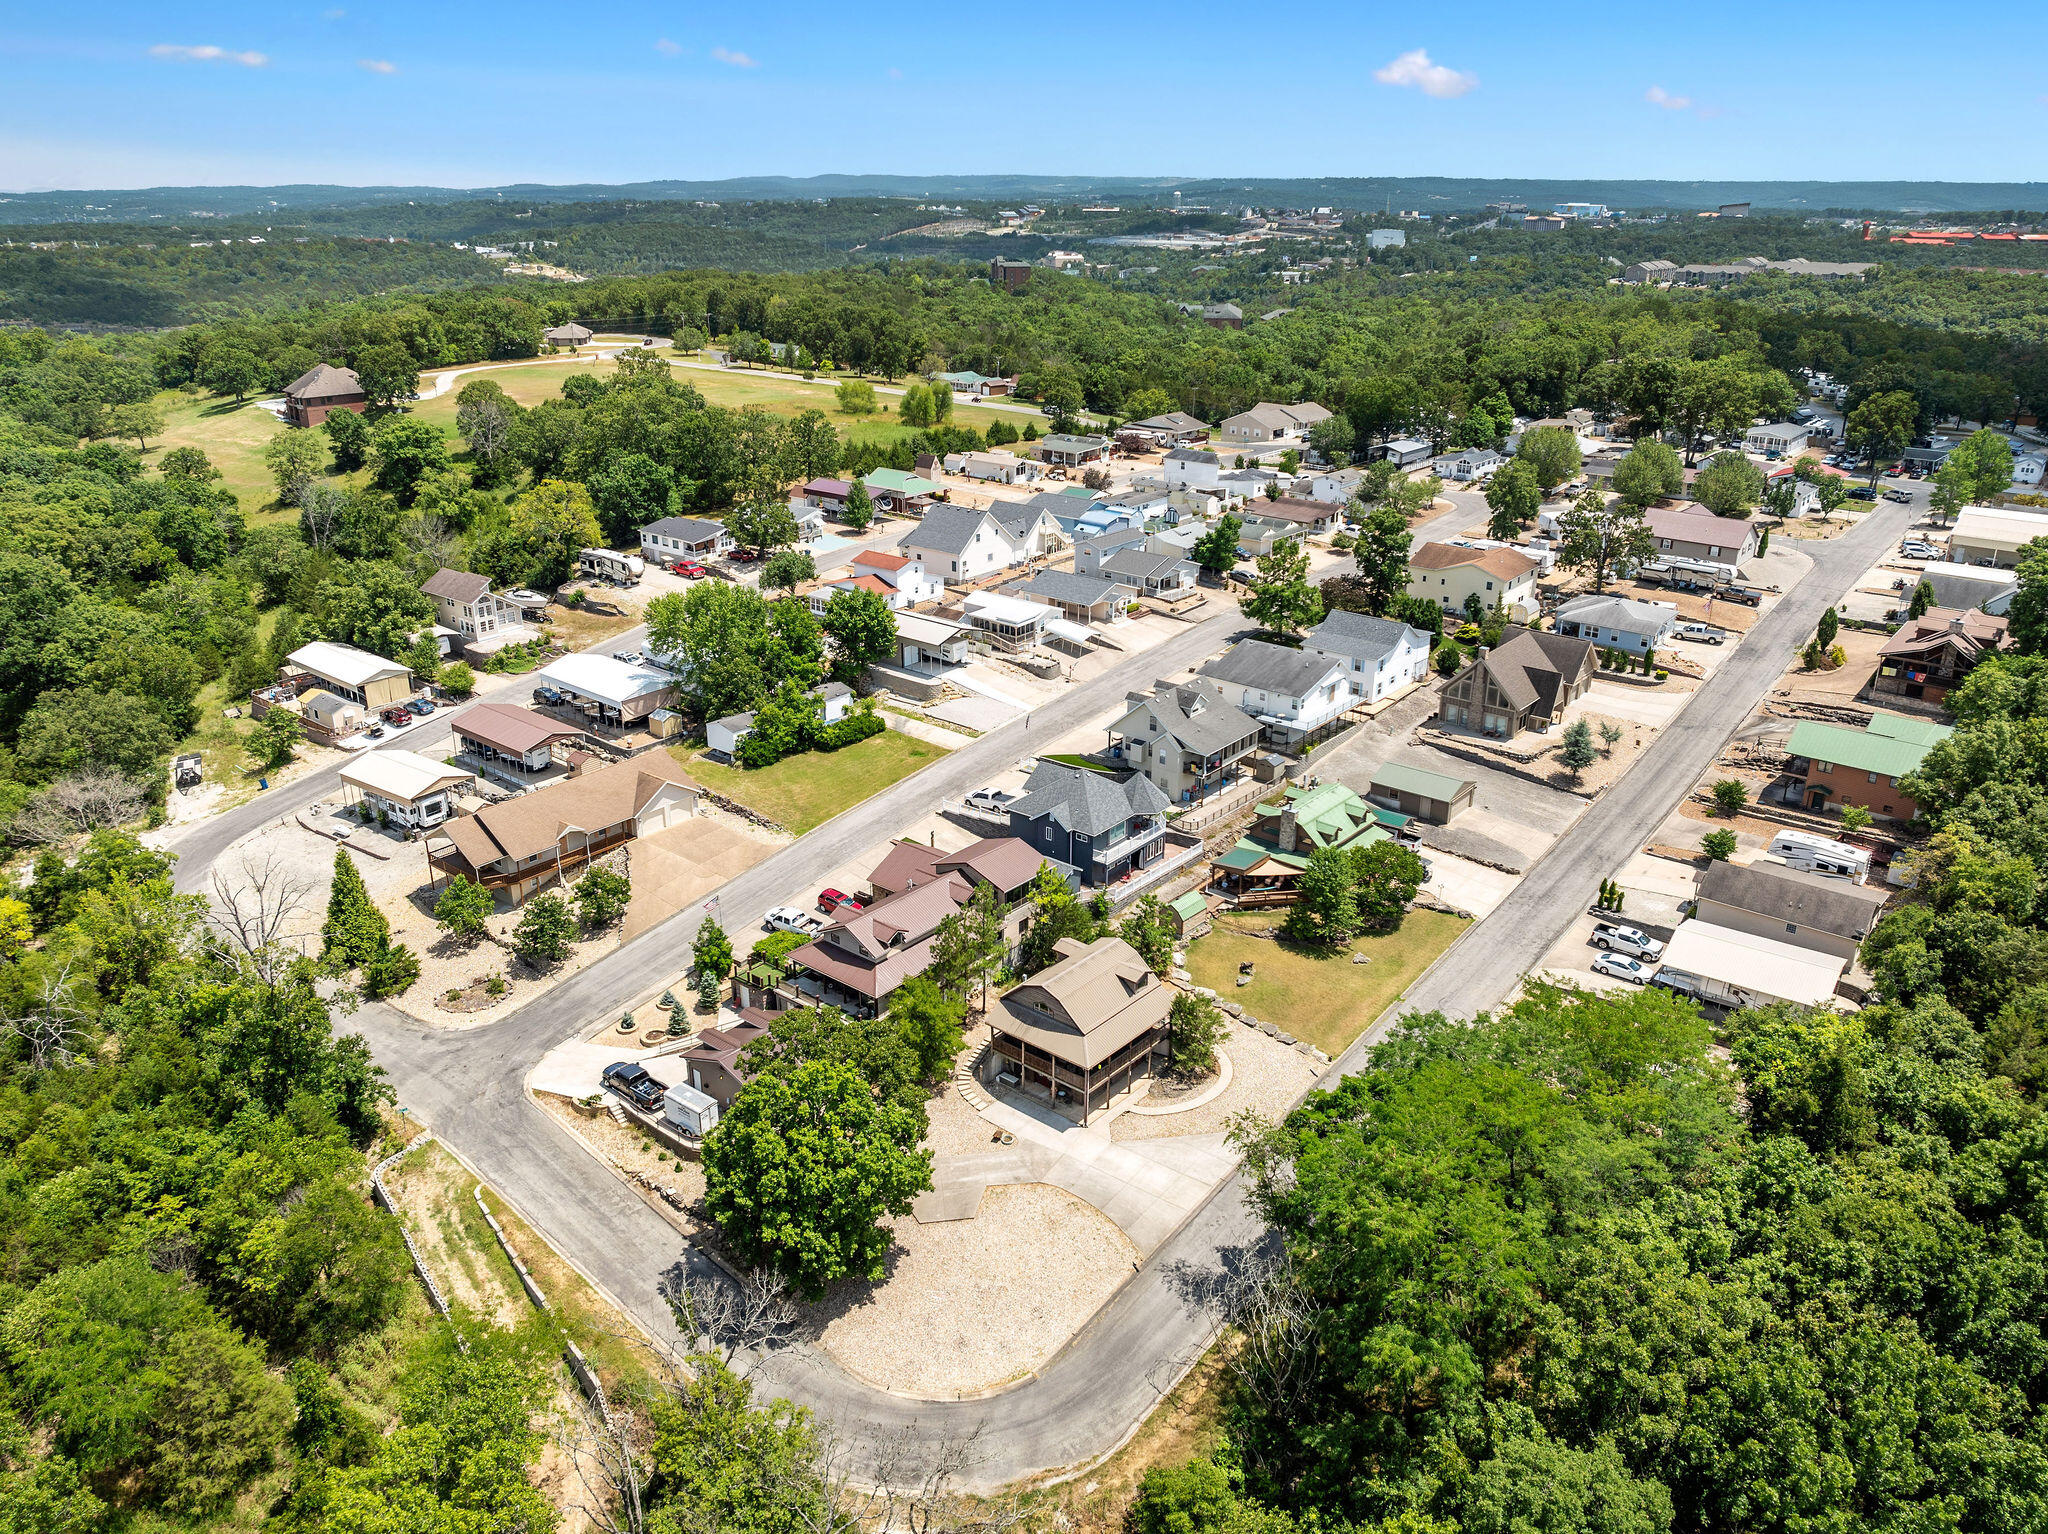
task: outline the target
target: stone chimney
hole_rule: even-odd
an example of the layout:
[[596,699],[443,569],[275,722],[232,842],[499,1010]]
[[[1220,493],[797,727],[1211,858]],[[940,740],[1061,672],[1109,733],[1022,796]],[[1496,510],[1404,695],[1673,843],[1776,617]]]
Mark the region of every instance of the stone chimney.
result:
[[1965,633],[1967,628],[1966,617],[1959,611],[1955,616],[1951,617],[1948,623],[1949,631],[1956,633]]
[[1298,838],[1298,824],[1297,815],[1293,804],[1290,800],[1282,810],[1277,840],[1279,851],[1291,853],[1296,850]]

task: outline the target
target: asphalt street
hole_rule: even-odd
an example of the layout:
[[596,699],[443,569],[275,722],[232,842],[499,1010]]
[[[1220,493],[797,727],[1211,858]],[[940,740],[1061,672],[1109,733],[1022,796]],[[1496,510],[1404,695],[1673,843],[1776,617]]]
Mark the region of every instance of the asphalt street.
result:
[[[679,1341],[659,1286],[665,1273],[694,1260],[679,1232],[593,1158],[523,1092],[525,1075],[548,1048],[629,1004],[682,970],[699,913],[694,908],[668,920],[504,1020],[469,1031],[430,1029],[376,1005],[353,1017],[405,1104],[595,1284],[659,1341]],[[1204,1296],[1266,1235],[1236,1178],[1224,1184],[1042,1371],[998,1395],[967,1402],[921,1402],[861,1385],[812,1349],[784,1348],[759,1363],[762,1387],[816,1410],[857,1447],[905,1433],[930,1441],[977,1436],[976,1486],[1085,1462],[1118,1446],[1210,1341],[1216,1320]],[[1463,1016],[1497,1005],[1559,937],[1598,884],[1654,831],[1772,684],[1820,615],[1919,514],[1921,494],[1911,506],[1882,503],[1849,533],[1809,546],[1815,568],[1772,610],[1637,763],[1532,869],[1504,904],[1479,923],[1404,997],[1404,1009],[1443,1009]],[[721,918],[735,932],[948,797],[957,797],[1049,739],[1100,716],[1124,691],[1212,652],[1244,625],[1235,615],[1209,620],[1076,689],[1051,706],[973,742],[850,810],[733,881],[720,892]],[[196,880],[235,833],[206,826],[186,839],[181,878]],[[1385,1025],[1345,1052],[1337,1069],[1355,1072]],[[1470,515],[1465,508],[1418,528],[1418,538],[1441,536]],[[273,795],[263,814],[281,813]]]

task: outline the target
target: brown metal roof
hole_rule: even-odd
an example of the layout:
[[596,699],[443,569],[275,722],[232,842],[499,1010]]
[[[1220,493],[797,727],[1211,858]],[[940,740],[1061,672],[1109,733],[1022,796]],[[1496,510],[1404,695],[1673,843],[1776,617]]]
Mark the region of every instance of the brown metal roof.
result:
[[544,744],[582,737],[584,731],[520,706],[494,703],[480,703],[471,706],[457,717],[454,727],[456,733],[514,755],[521,755]]

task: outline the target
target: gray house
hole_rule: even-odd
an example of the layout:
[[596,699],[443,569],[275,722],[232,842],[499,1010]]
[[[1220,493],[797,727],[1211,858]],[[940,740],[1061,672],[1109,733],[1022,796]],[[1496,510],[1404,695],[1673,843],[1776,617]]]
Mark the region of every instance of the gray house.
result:
[[1131,599],[1132,593],[1128,586],[1101,575],[1045,570],[1037,573],[1027,582],[1011,589],[1018,595],[1053,605],[1066,617],[1077,622],[1105,623],[1113,618],[1121,606]]
[[1257,749],[1263,728],[1259,722],[1230,704],[1215,684],[1200,679],[1180,684],[1159,683],[1150,693],[1128,693],[1126,715],[1110,727],[1112,751],[1151,780],[1169,798],[1180,803],[1202,798],[1229,785],[1234,769]]
[[1146,552],[1142,549],[1124,549],[1101,561],[1100,572],[1143,595],[1170,600],[1193,594],[1197,581],[1196,565],[1179,557]]
[[1670,640],[1680,619],[1675,605],[1626,599],[1612,594],[1588,594],[1564,603],[1554,614],[1554,629],[1558,634],[1585,639],[1605,648],[1619,648],[1638,655],[1662,646]]
[[1047,857],[1080,869],[1084,885],[1105,886],[1162,860],[1169,799],[1149,778],[1135,773],[1119,775],[1042,760],[1026,781],[1024,795],[1009,806],[1010,833]]

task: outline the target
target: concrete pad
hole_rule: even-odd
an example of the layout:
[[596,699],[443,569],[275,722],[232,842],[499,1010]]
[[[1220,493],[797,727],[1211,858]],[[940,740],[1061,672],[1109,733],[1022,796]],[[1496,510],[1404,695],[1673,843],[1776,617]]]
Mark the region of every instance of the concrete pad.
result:
[[701,814],[631,844],[632,892],[621,935],[628,940],[719,888],[777,850],[779,843],[743,831],[737,822]]
[[1010,722],[1026,711],[1023,705],[1000,702],[992,698],[977,696],[943,702],[927,710],[931,717],[985,732],[996,729]]
[[602,1091],[602,1072],[606,1066],[624,1059],[645,1059],[644,1050],[628,1049],[578,1039],[566,1042],[549,1051],[535,1067],[528,1079],[532,1090],[550,1092],[573,1098],[580,1098]]
[[1477,917],[1486,916],[1503,902],[1519,881],[1519,877],[1432,848],[1429,857],[1432,873],[1424,888],[1446,903]]
[[1661,694],[1647,690],[1596,681],[1582,696],[1578,707],[1584,711],[1625,719],[1653,728],[1661,727],[1677,714],[1690,699],[1690,694]]
[[987,1184],[978,1179],[964,1182],[939,1185],[914,1200],[911,1213],[919,1224],[947,1223],[971,1219],[977,1217]]

